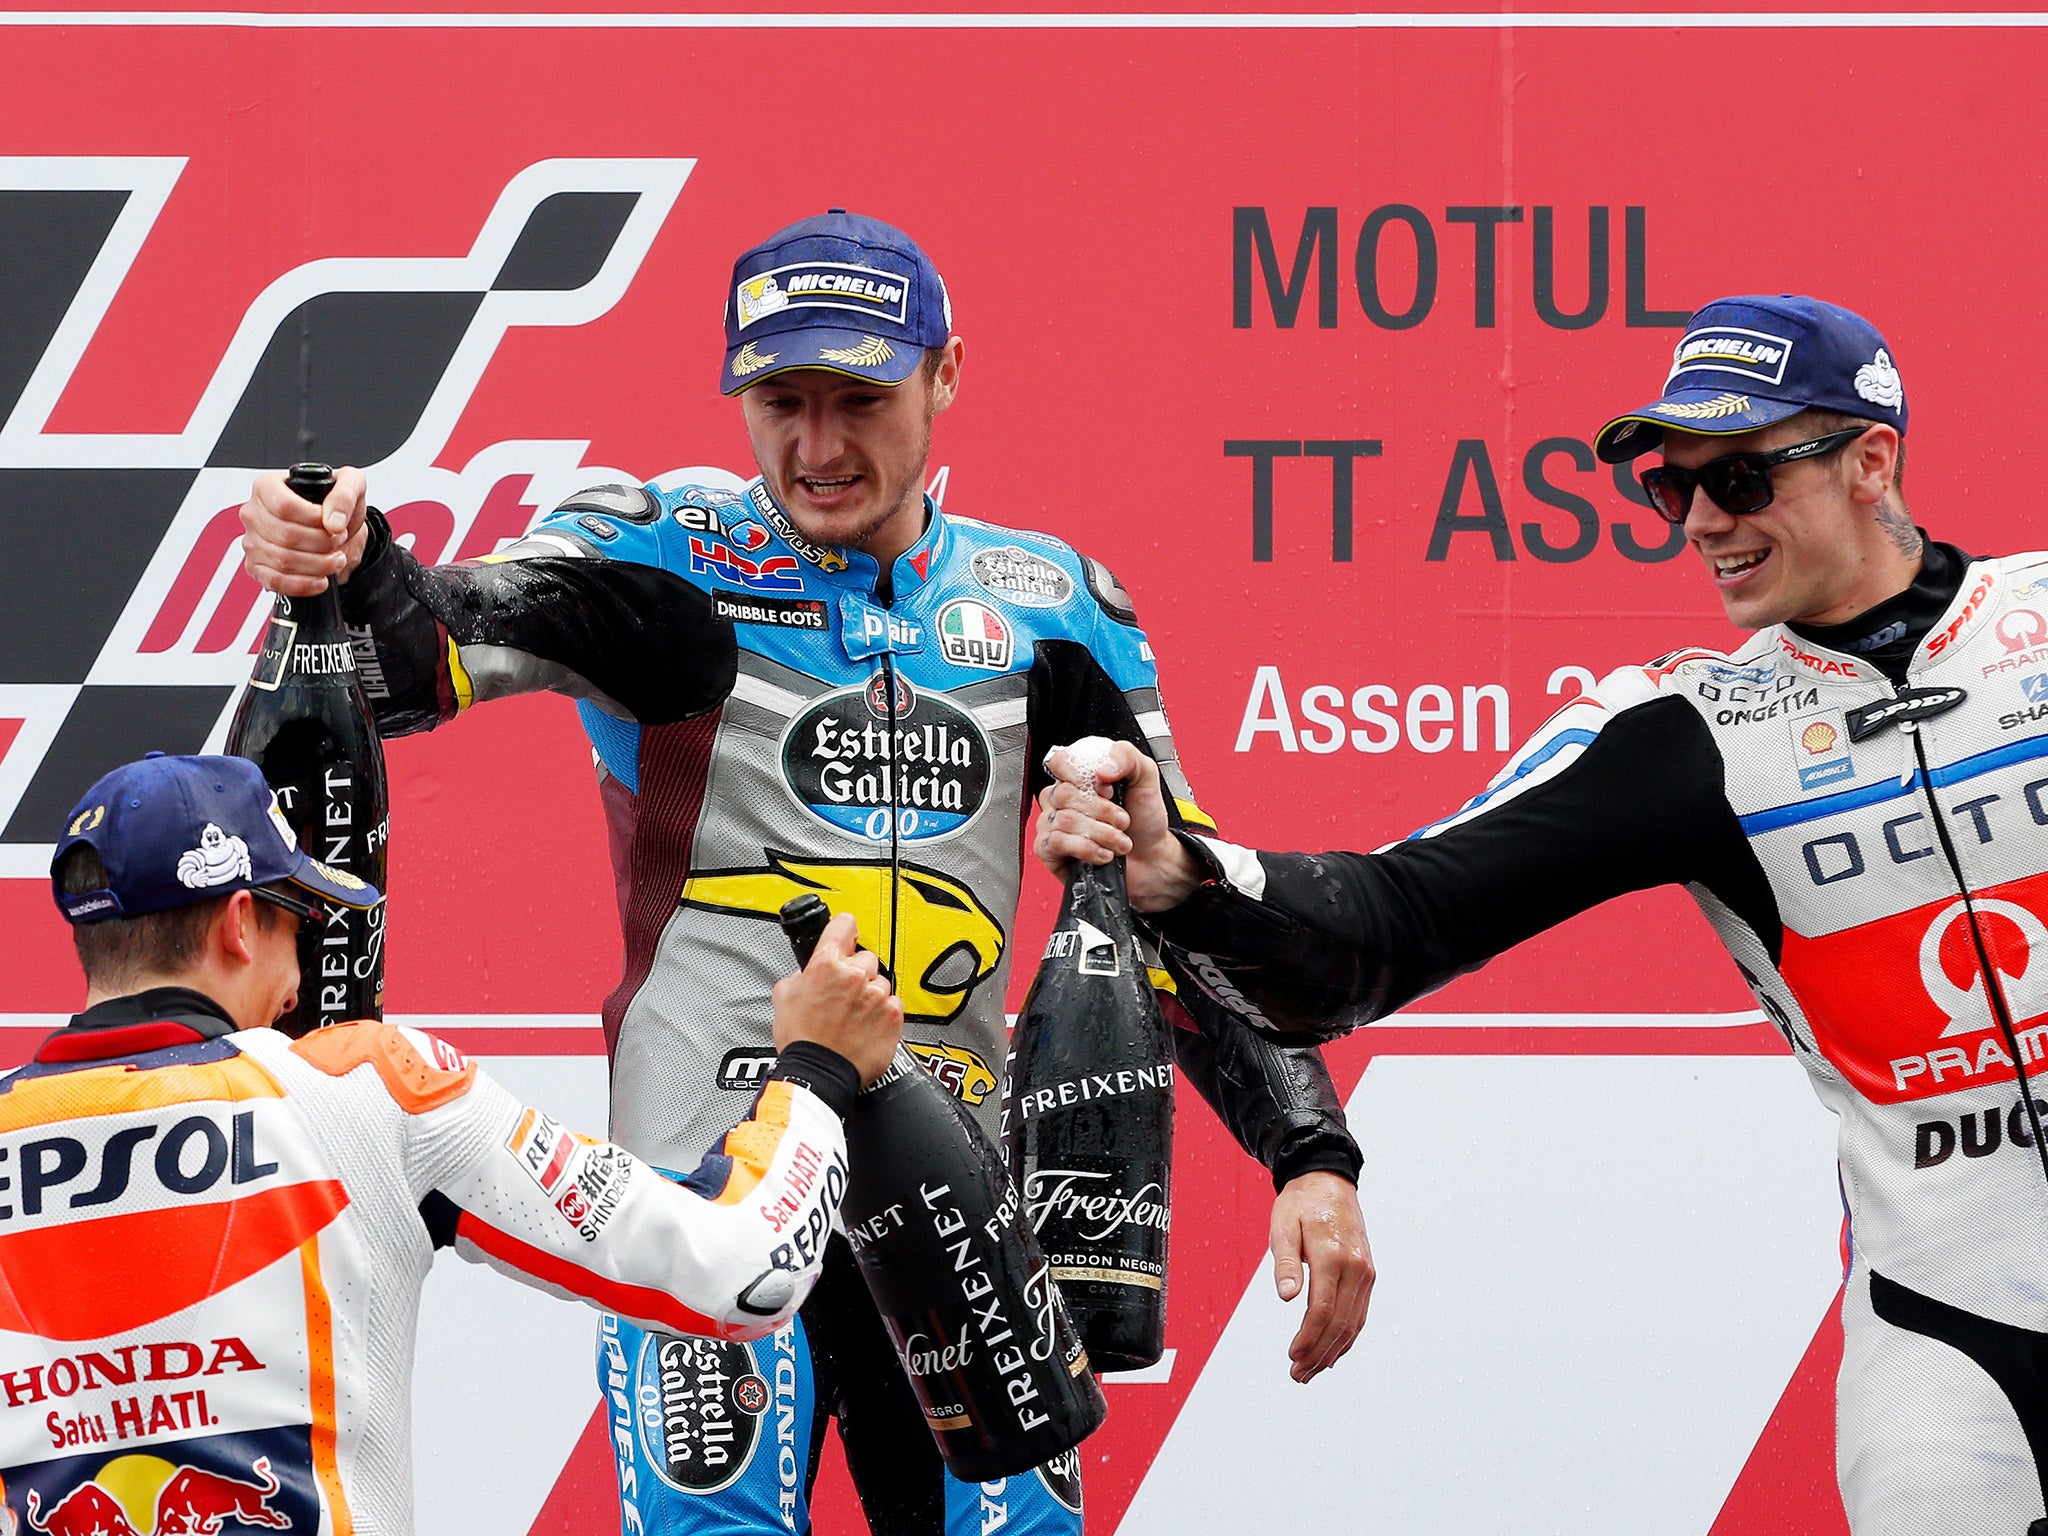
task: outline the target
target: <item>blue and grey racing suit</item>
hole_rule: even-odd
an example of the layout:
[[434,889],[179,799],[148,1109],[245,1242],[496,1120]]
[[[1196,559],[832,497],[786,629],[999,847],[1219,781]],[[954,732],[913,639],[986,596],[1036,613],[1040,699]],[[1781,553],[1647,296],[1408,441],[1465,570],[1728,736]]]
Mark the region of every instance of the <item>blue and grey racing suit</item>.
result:
[[[810,543],[759,481],[603,488],[572,498],[511,547],[477,562],[422,568],[373,516],[369,552],[342,596],[350,625],[374,646],[373,703],[386,736],[429,728],[494,697],[545,688],[575,696],[595,754],[625,928],[625,975],[602,1009],[612,1061],[612,1136],[659,1167],[691,1167],[773,1062],[767,995],[790,961],[774,920],[784,900],[807,891],[858,917],[864,942],[883,957],[905,1006],[907,1046],[997,1136],[1005,1042],[1004,997],[1021,872],[1021,831],[1048,747],[1092,733],[1141,741],[1159,761],[1178,823],[1208,830],[1177,764],[1148,643],[1116,578],[1057,539],[946,514],[929,501],[923,535],[884,572],[868,554]],[[869,1520],[878,1532],[980,1532],[994,1500],[1014,1531],[1079,1531],[1075,1466],[975,1489],[947,1478],[842,1242],[795,1329],[753,1346],[714,1346],[607,1325],[598,1354],[610,1401],[622,1385],[638,1427],[613,1435],[639,1526],[667,1532],[801,1530],[824,1418],[836,1415]],[[1261,1041],[1163,970],[1180,1067],[1277,1183],[1320,1168],[1355,1178],[1359,1159],[1318,1056]]]

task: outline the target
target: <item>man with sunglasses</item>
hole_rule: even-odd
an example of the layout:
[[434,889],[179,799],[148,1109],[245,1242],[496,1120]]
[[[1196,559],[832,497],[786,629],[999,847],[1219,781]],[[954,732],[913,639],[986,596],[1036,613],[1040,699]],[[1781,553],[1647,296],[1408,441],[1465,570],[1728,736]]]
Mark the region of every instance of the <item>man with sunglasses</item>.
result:
[[378,1021],[342,1024],[293,1040],[267,1027],[290,1007],[299,982],[296,926],[331,906],[374,907],[378,891],[298,850],[259,770],[239,757],[151,755],[102,777],[73,809],[54,853],[52,884],[86,974],[87,1007],[0,1081],[0,1532],[96,1533],[411,1530],[410,1374],[421,1287],[437,1248],[696,1341],[757,1339],[787,1322],[816,1282],[847,1178],[842,1116],[895,1053],[903,1015],[845,914],[828,927],[809,966],[773,989],[777,1058],[742,1117],[685,1180],[671,1182],[615,1145],[575,1135],[510,1095],[444,1041]]
[[1102,777],[1129,781],[1124,807],[1082,792],[1058,752],[1035,832],[1046,863],[1126,855],[1131,899],[1213,999],[1274,1039],[1328,1038],[1396,1009],[1519,942],[1619,893],[1685,883],[1839,1123],[1839,1160],[1851,1242],[1838,1403],[1838,1476],[1855,1536],[2048,1536],[2048,1104],[2048,919],[2048,554],[1976,560],[1915,530],[1902,498],[1906,396],[1888,345],[1865,320],[1831,304],[1786,296],[1727,298],[1693,315],[1660,398],[1605,425],[1595,447],[1611,463],[1662,448],[1644,488],[1698,552],[1731,620],[1758,633],[1731,654],[1689,649],[1613,673],[1546,723],[1483,792],[1453,814],[1376,853],[1260,853],[1168,827],[1150,766],[1125,743]]

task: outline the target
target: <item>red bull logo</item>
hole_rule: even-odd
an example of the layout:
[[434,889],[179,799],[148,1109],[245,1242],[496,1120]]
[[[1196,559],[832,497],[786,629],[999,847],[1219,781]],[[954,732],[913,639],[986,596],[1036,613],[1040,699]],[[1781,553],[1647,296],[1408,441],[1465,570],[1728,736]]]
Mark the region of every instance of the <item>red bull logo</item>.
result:
[[189,1465],[176,1465],[150,1455],[127,1455],[108,1461],[92,1478],[47,1505],[40,1491],[30,1488],[25,1499],[26,1525],[37,1536],[220,1536],[231,1527],[287,1531],[293,1528],[292,1518],[272,1503],[282,1486],[266,1456],[255,1459],[248,1480]]

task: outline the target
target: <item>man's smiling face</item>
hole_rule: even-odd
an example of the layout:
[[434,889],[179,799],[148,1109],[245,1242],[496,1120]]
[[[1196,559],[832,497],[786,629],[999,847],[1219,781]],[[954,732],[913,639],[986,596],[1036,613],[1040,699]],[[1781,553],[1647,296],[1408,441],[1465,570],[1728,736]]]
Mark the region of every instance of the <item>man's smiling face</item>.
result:
[[[1874,502],[1856,494],[1862,444],[1853,442],[1846,452],[1771,468],[1773,500],[1760,511],[1737,516],[1722,509],[1701,489],[1695,489],[1684,524],[1687,539],[1703,560],[1730,621],[1749,631],[1788,621],[1822,625],[1844,622],[1897,590],[1873,566],[1884,550],[1874,518]],[[1767,451],[1807,441],[1818,435],[1811,419],[1804,412],[1765,428],[1732,436],[1710,436],[1666,429],[1663,462],[1692,470],[1728,454]]]

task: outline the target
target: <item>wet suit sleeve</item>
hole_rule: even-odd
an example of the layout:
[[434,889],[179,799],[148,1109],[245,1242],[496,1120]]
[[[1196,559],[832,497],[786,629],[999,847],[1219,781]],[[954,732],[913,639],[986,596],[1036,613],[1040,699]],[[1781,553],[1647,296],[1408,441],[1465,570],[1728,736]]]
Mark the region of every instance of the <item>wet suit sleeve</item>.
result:
[[1615,895],[1672,882],[1703,885],[1753,928],[1775,955],[1781,932],[1767,882],[1726,799],[1722,758],[1704,721],[1683,698],[1645,692],[1640,682],[1618,673],[1553,717],[1481,794],[1452,816],[1376,853],[1265,853],[1205,838],[1185,838],[1212,875],[1184,903],[1151,919],[1171,954],[1211,1000],[1275,1039],[1328,1038],[1393,1011],[1520,942]]
[[397,1110],[407,1178],[422,1196],[421,1213],[433,1241],[541,1290],[612,1310],[650,1328],[730,1339],[760,1338],[788,1319],[815,1283],[845,1184],[845,1146],[840,1117],[829,1103],[790,1075],[766,1082],[746,1115],[683,1180],[672,1181],[610,1142],[573,1133],[536,1108],[525,1106],[448,1044],[424,1033],[383,1023],[355,1023],[318,1031],[291,1047],[299,1060],[380,1099],[379,1116]]
[[737,649],[729,623],[714,616],[708,595],[666,566],[669,521],[659,498],[639,487],[613,486],[580,493],[499,554],[428,568],[392,540],[384,515],[371,509],[365,558],[341,592],[344,617],[356,641],[361,674],[382,736],[393,737],[435,728],[478,701],[549,689],[589,701],[621,719],[658,725],[705,713],[727,697],[737,673]]
[[[1272,1173],[1276,1189],[1307,1172],[1332,1171],[1355,1183],[1362,1160],[1322,1058],[1313,1048],[1275,1043],[1252,1036],[1207,996],[1184,988],[1170,959],[1152,971],[1164,1013],[1173,1023],[1177,1068],[1217,1113],[1239,1144]],[[1158,761],[1175,827],[1213,832],[1215,824],[1197,807],[1178,761],[1146,643],[1126,594],[1107,569],[1083,556],[1086,583],[1097,604],[1092,636],[1039,642],[1030,681],[1026,811],[1048,779],[1042,759],[1050,748],[1091,734],[1132,741]]]

